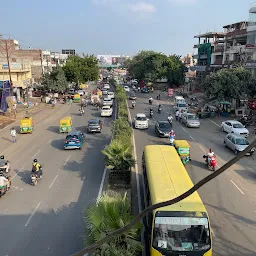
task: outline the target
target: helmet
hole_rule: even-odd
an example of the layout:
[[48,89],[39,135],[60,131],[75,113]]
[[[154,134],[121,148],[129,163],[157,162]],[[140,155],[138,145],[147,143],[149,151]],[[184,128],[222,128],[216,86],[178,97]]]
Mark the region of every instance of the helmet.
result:
[[212,153],[212,149],[210,147],[209,152]]
[[36,159],[34,159],[33,162],[36,163],[39,161]]
[[174,133],[174,130],[171,130],[171,133]]

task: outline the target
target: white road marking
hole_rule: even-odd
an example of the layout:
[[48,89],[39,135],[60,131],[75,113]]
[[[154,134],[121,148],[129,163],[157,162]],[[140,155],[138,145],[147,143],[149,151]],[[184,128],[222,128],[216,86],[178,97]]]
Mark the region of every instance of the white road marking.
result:
[[206,152],[206,150],[201,146],[199,146],[202,150],[205,154]]
[[23,167],[19,170],[17,170],[19,171],[15,173],[15,175],[10,179],[12,180],[17,176],[19,172],[20,172],[25,168]]
[[40,150],[38,150],[37,153],[36,153],[31,157],[34,158],[40,153]]
[[37,206],[30,216],[25,225],[23,226],[27,227],[32,218],[36,212],[37,210],[40,206],[41,202],[39,202]]
[[220,125],[210,119],[209,119],[212,123],[219,127],[222,127]]
[[181,126],[182,129],[187,133],[188,133],[186,129],[185,128]]
[[99,200],[102,194],[104,182],[105,180],[107,168],[105,166],[104,170],[100,185],[99,192],[98,191],[97,202]]
[[190,135],[189,135],[192,140],[195,141],[195,139]]
[[50,139],[47,143],[49,143],[47,144],[51,143],[52,139]]
[[231,182],[241,193],[242,194],[244,195],[244,192],[236,185],[234,181],[230,180]]
[[68,156],[66,160],[65,159],[64,167],[66,165],[69,160],[71,156]]
[[53,185],[58,176],[58,173],[56,176],[49,187],[50,190]]

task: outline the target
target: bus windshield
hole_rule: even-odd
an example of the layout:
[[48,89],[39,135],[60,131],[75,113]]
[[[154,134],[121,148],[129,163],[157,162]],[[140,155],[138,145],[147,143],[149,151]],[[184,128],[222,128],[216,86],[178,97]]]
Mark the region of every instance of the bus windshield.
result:
[[153,247],[160,252],[168,255],[168,252],[177,251],[196,251],[207,250],[211,247],[210,242],[210,233],[208,220],[207,218],[189,217],[156,217],[155,222],[154,232]]

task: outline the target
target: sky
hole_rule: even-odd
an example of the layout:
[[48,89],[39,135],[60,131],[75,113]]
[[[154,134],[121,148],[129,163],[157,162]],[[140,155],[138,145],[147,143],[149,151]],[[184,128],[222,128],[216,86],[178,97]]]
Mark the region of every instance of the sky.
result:
[[193,36],[210,31],[223,31],[222,26],[240,21],[248,20],[248,11],[252,1],[248,0],[136,0],[48,0],[41,1],[29,0],[13,0],[1,2],[1,14],[2,26],[0,26],[0,34],[16,39],[24,49],[29,47],[60,51],[64,49],[75,49],[77,53],[100,54],[112,54],[133,55],[142,50],[152,50],[169,54],[185,55],[194,51],[192,46],[198,42]]

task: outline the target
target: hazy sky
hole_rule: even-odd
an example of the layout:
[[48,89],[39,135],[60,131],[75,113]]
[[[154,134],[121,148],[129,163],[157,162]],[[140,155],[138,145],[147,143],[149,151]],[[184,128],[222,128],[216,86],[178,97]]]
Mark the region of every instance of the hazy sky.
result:
[[66,48],[76,49],[77,53],[112,54],[123,54],[130,55],[142,50],[151,50],[160,51],[169,54],[175,53],[184,55],[189,52],[193,52],[193,46],[197,41],[193,37],[198,34],[210,31],[222,31],[223,26],[231,23],[248,19],[248,10],[252,1],[247,0],[140,0],[51,0],[37,1],[33,0],[14,0],[1,2],[1,21],[0,34],[8,35],[18,40],[23,47],[42,48],[57,51]]

